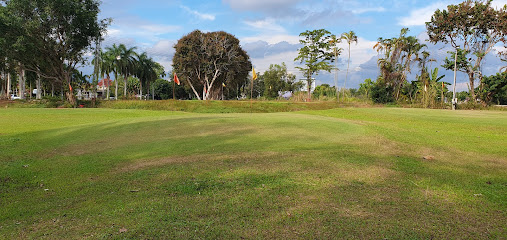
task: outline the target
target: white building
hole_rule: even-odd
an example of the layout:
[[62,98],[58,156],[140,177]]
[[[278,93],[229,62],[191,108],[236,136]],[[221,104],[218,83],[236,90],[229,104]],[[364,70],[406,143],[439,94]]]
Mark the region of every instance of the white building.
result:
[[[302,81],[303,85],[301,89],[299,90],[302,91],[307,91],[308,87],[307,86],[307,80],[306,78],[303,78],[299,80]],[[312,78],[312,81],[311,88],[310,92],[313,92],[315,90],[316,86],[316,82],[315,78]]]

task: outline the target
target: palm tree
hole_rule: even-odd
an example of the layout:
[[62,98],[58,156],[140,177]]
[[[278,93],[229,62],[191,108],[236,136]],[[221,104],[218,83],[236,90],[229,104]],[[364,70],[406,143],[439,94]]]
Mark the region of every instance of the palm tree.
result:
[[[412,36],[410,36],[402,39],[402,47],[401,49],[403,54],[401,58],[403,63],[402,67],[403,71],[399,78],[396,87],[397,87],[396,98],[398,101],[400,92],[403,86],[407,81],[407,73],[411,73],[411,67],[413,60],[417,61],[419,58],[420,51],[427,45],[421,44],[418,39]],[[429,55],[430,54],[426,52]]]
[[118,98],[118,74],[120,73],[121,69],[121,64],[120,59],[121,61],[121,55],[122,51],[121,46],[122,44],[119,46],[115,44],[114,43],[112,47],[106,47],[109,56],[109,60],[112,60],[113,64],[112,72],[114,73],[115,79],[115,100],[119,99]]
[[[418,65],[421,70],[420,76],[418,78],[422,85],[427,89],[428,85],[429,87],[430,78],[428,70],[427,64],[431,62],[435,62],[436,60],[432,58],[430,58],[430,53],[426,51],[424,51],[414,60],[418,62]],[[423,105],[426,101],[424,100],[427,99],[427,91],[423,91]]]
[[346,40],[348,45],[348,57],[347,68],[346,77],[344,83],[344,90],[346,87],[346,82],[348,78],[349,67],[350,63],[350,57],[351,43],[354,42],[355,42],[357,46],[358,39],[357,36],[354,31],[351,31],[343,33],[342,34],[340,39]]
[[[109,100],[109,82],[111,78],[110,73],[114,71],[115,67],[114,63],[115,59],[115,56],[110,53],[112,52],[104,52],[101,50],[99,54],[100,54],[98,61],[100,72],[98,73],[102,79],[105,75],[108,82],[104,81],[104,83],[106,87],[106,99]],[[97,62],[97,59],[92,60]]]
[[106,84],[106,99],[110,100],[109,99],[109,88],[110,72],[114,72],[115,66],[115,57],[110,51],[104,52],[101,49],[98,58],[99,59],[95,58],[91,62],[95,64],[96,61],[98,61],[98,70],[97,74],[102,78],[107,77],[107,84],[105,80],[103,84]]
[[335,72],[334,81],[336,88],[337,101],[339,101],[338,79],[338,57],[343,49],[338,47],[338,43],[342,42],[341,41],[336,35],[332,35],[331,38],[331,40],[329,41],[333,51],[333,53],[335,57]]
[[136,47],[127,48],[124,44],[120,44],[119,46],[120,52],[119,57],[120,55],[119,63],[120,67],[119,72],[121,76],[122,74],[124,81],[124,92],[123,94],[125,98],[127,95],[127,80],[130,75],[134,74],[134,73],[136,66],[136,58],[135,60],[136,53],[135,51]]
[[[409,28],[403,28],[400,32],[400,36],[396,38],[386,39],[380,38],[374,47],[380,55],[381,52],[385,57],[378,59],[377,63],[380,69],[381,75],[385,82],[385,84],[393,89],[393,95],[397,101],[399,98],[400,92],[407,80],[407,73],[411,73],[411,66],[414,61],[418,61],[420,52],[427,45],[423,44],[420,44],[417,38],[411,36],[406,37]],[[426,65],[426,63],[428,61],[429,53],[424,60]],[[426,76],[421,73],[422,78]]]
[[156,64],[152,59],[147,56],[146,52],[143,52],[143,53],[137,56],[136,72],[135,70],[136,75],[139,79],[140,83],[140,99],[142,99],[143,89],[143,83],[145,84],[157,78],[156,68]]

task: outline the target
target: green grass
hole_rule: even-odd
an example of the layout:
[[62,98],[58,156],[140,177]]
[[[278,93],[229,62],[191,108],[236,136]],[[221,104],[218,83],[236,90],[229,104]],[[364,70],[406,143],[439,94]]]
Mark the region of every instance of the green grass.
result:
[[[122,109],[162,110],[181,111],[199,113],[260,113],[283,112],[289,112],[305,110],[318,110],[335,108],[341,105],[334,101],[299,102],[289,101],[216,101],[212,100],[206,101],[191,100],[179,101],[170,100],[154,101],[124,100],[120,101],[101,101],[99,107],[103,108]],[[346,103],[349,104],[360,104],[358,103]]]
[[[177,239],[214,238],[366,238],[406,239],[451,238],[457,239],[504,238],[507,234],[507,113],[491,111],[455,111],[389,108],[345,108],[322,110],[311,110],[295,113],[235,113],[217,114],[119,109],[7,109],[0,109],[0,238],[10,239],[15,238],[79,239],[84,238],[173,238]],[[230,111],[245,111],[244,103],[231,102]],[[428,155],[434,156],[434,160],[423,160]],[[212,107],[211,112],[223,112]]]

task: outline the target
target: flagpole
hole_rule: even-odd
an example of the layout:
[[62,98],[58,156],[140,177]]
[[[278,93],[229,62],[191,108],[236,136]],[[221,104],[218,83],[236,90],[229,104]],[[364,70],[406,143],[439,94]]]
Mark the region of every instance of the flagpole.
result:
[[254,80],[258,79],[257,78],[257,74],[256,76],[255,70],[252,65],[252,74],[251,87],[251,91],[250,106],[250,107],[252,111],[252,107],[253,91],[253,86]]
[[252,76],[251,85],[251,94],[250,103],[250,107],[252,110],[252,105],[253,91],[253,78]]
[[173,79],[173,100],[175,100],[175,82]]

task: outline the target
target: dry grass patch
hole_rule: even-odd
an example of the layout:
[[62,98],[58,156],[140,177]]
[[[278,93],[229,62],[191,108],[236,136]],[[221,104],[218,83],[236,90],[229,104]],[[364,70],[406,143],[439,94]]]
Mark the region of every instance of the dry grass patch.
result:
[[203,162],[230,161],[239,161],[244,162],[250,159],[265,158],[271,158],[279,155],[279,153],[273,152],[258,152],[254,153],[242,152],[232,154],[220,154],[218,153],[202,154],[186,156],[175,156],[165,157],[154,159],[142,159],[136,160],[125,165],[123,164],[115,169],[112,170],[113,173],[118,173],[129,172],[138,170],[142,170],[155,167],[161,167],[166,165],[180,163]]

